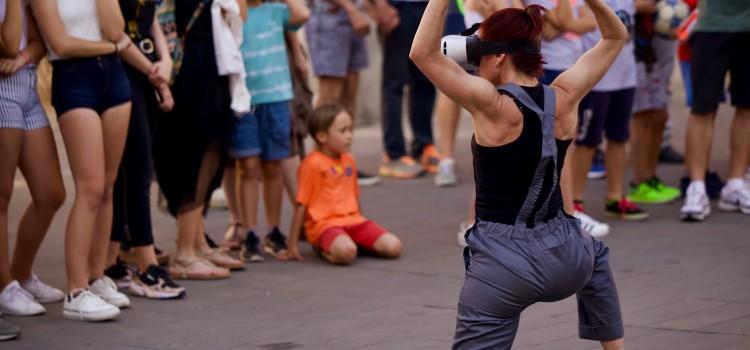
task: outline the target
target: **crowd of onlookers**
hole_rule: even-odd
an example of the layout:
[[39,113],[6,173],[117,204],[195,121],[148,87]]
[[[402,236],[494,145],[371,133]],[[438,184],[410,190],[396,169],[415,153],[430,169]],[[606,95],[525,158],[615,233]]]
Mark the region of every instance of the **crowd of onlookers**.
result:
[[[131,303],[123,289],[136,296],[155,299],[180,299],[187,292],[174,279],[222,279],[269,255],[282,260],[302,260],[298,243],[305,239],[320,257],[333,264],[350,264],[362,249],[387,258],[398,258],[402,247],[398,237],[360,213],[359,186],[378,184],[381,176],[405,180],[433,173],[436,186],[454,186],[458,181],[453,153],[461,108],[435,88],[409,59],[409,51],[427,1],[419,0],[0,0],[0,305],[0,312],[11,315],[37,315],[45,312],[44,303],[64,302],[63,317],[94,322],[114,318]],[[719,208],[750,214],[750,187],[745,179],[750,153],[750,73],[740,58],[750,56],[750,9],[739,0],[607,0],[633,36],[606,75],[580,105],[578,133],[563,170],[563,194],[566,210],[579,218],[583,229],[596,237],[609,234],[609,226],[584,213],[586,178],[606,176],[605,212],[618,219],[641,220],[649,216],[639,205],[668,203],[684,197],[681,219],[699,222],[711,212],[709,197],[719,199]],[[459,34],[500,9],[538,4],[547,8],[541,46],[546,66],[539,81],[548,85],[600,39],[595,19],[581,0],[459,0],[452,2],[446,21],[446,34]],[[52,65],[51,98],[76,189],[65,231],[66,291],[46,285],[33,274],[33,261],[51,221],[66,197],[54,136],[37,93],[37,66],[45,57]],[[382,45],[382,103],[383,159],[376,175],[361,172],[350,151],[356,119],[359,73],[369,66],[366,35],[379,35]],[[658,161],[682,162],[667,140],[670,76],[677,56],[691,109],[686,136],[688,177],[682,189],[666,185],[657,175]],[[730,170],[725,184],[707,169],[715,112],[725,95],[724,75],[731,73],[731,103],[737,107],[730,137]],[[153,245],[150,188],[155,177],[167,211],[176,218],[176,248],[171,257]],[[17,168],[23,174],[33,199],[21,218],[12,255],[8,246],[8,209]],[[216,244],[206,234],[204,224],[213,191],[222,187],[231,216],[223,241]],[[672,10],[690,7],[698,15],[663,26],[665,5]],[[286,193],[295,209],[288,235],[282,234],[281,207]],[[412,141],[407,145],[402,128],[403,92],[407,91]],[[18,336],[19,328],[0,320],[0,340]],[[474,199],[458,234],[459,244],[474,218]],[[315,99],[307,78],[311,74],[318,78]],[[632,183],[624,182],[628,161],[633,167]],[[259,203],[263,204],[265,216],[262,227],[258,219]],[[433,136],[433,114],[437,115],[437,145]],[[304,149],[308,135],[314,142],[314,150]]]

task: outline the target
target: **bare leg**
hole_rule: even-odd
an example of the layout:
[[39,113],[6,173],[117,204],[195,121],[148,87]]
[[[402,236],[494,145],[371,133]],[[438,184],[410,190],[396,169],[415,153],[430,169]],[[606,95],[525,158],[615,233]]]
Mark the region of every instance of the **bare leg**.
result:
[[605,350],[624,350],[624,340],[622,339],[617,339],[619,340],[601,342],[602,349]]
[[668,114],[666,110],[658,110],[653,113],[651,121],[650,138],[648,153],[648,159],[647,168],[648,172],[647,177],[655,177],[658,164],[659,153],[660,153],[665,130],[668,118]]
[[95,279],[102,276],[106,267],[107,253],[112,231],[113,203],[113,191],[126,141],[132,104],[127,103],[106,110],[102,115],[101,120],[105,162],[105,180],[102,201],[98,210],[92,240],[92,245],[89,254],[89,263],[90,279]]
[[649,168],[649,162],[651,138],[652,133],[650,119],[654,115],[653,111],[642,111],[644,112],[635,113],[631,121],[631,127],[630,150],[631,160],[633,168],[634,183],[640,183],[653,176]]
[[358,86],[359,82],[359,76],[358,72],[349,72],[345,80],[343,88],[341,92],[340,102],[346,110],[352,117],[352,121],[356,121],[357,103]]
[[438,149],[444,158],[453,158],[455,150],[456,137],[456,133],[461,112],[460,106],[443,94],[439,92],[437,99],[437,111],[438,145]]
[[750,157],[750,109],[746,108],[737,108],[731,129],[730,142],[730,172],[729,178],[743,178],[747,170]]
[[155,249],[153,245],[147,245],[149,246],[134,247],[133,249],[135,250],[138,264],[139,271],[145,271],[149,266],[154,265],[158,265],[158,261],[156,256]]
[[327,77],[319,77],[318,92],[317,100],[315,102],[315,106],[331,103],[341,103],[342,96],[345,82],[345,78]]
[[708,164],[712,140],[715,114],[705,115],[700,115],[690,114],[686,132],[686,163],[691,181],[703,181]]
[[11,273],[8,240],[8,213],[10,201],[14,186],[15,172],[21,156],[24,139],[24,131],[19,129],[0,129],[0,158],[0,292],[9,283],[13,280]]
[[398,237],[390,233],[386,233],[378,238],[373,245],[373,249],[378,256],[391,259],[397,259],[401,254],[402,244]]
[[75,184],[75,199],[67,221],[65,243],[66,270],[67,274],[69,291],[88,287],[89,273],[88,260],[97,213],[104,197],[105,179],[105,157],[102,126],[100,118],[93,110],[83,109],[74,109],[63,114],[60,119],[60,130],[64,140],[70,166]]
[[30,277],[32,273],[32,266],[39,248],[53,218],[55,214],[65,200],[65,190],[60,169],[56,146],[51,129],[47,127],[26,132],[24,136],[24,141],[19,166],[25,178],[32,196],[32,201],[22,217],[18,227],[18,233],[11,267],[12,275],[16,280],[23,281]]
[[263,174],[263,195],[266,217],[266,221],[268,228],[279,227],[280,221],[283,191],[283,180],[281,170],[281,161],[262,161],[261,166]]
[[237,183],[238,195],[239,219],[245,232],[256,229],[257,225],[257,210],[260,173],[260,159],[256,156],[241,159],[237,161]]
[[591,166],[592,160],[596,149],[597,148],[585,145],[576,145],[573,150],[571,160],[573,179],[573,200],[583,200],[587,181],[587,174]]
[[607,198],[620,200],[623,196],[624,178],[627,159],[626,158],[626,147],[625,143],[607,140],[607,144],[605,156],[605,166],[607,173],[607,183],[608,193]]
[[337,236],[331,244],[327,252],[323,252],[324,259],[333,264],[342,265],[347,265],[353,263],[357,255],[357,247],[350,237],[344,234]]
[[297,184],[297,180],[296,176],[300,163],[300,158],[295,156],[293,157],[289,157],[281,161],[281,168],[283,179],[284,187],[289,197],[290,203],[296,203]]
[[234,225],[240,221],[239,209],[238,205],[236,181],[236,167],[234,161],[231,161],[225,169],[225,172],[222,181],[222,187],[225,193],[227,204],[230,214],[230,224]]

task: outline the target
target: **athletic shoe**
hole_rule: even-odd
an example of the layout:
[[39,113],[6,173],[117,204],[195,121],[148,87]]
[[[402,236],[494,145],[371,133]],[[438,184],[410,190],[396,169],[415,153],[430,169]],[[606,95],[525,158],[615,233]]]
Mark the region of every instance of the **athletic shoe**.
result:
[[457,234],[457,244],[461,247],[467,247],[467,244],[465,238],[466,231],[470,229],[473,225],[473,223],[461,222]]
[[150,265],[146,271],[138,275],[129,288],[132,295],[146,298],[163,300],[168,299],[179,299],[184,297],[186,293],[184,288],[172,281],[165,270],[155,265]]
[[116,263],[112,265],[105,269],[104,274],[110,278],[116,284],[117,288],[128,288],[132,282],[132,272],[124,262],[118,259]]
[[434,178],[434,182],[435,186],[441,187],[452,186],[457,184],[457,176],[455,168],[455,161],[451,158],[446,158],[439,161],[437,173]]
[[286,236],[281,233],[278,228],[274,228],[271,232],[266,235],[263,240],[264,251],[269,255],[274,256],[287,250]]
[[721,190],[721,197],[718,204],[719,209],[727,211],[740,211],[745,214],[750,214],[750,189],[746,186],[744,181],[740,180],[742,182],[735,185],[731,181]]
[[710,202],[704,187],[700,186],[699,184],[693,183],[687,189],[684,203],[681,209],[681,220],[691,222],[703,221],[711,212]]
[[[705,190],[710,200],[718,200],[721,196],[721,191],[725,185],[724,181],[720,178],[716,172],[710,171],[706,171],[704,179],[705,185]],[[683,195],[687,193],[687,189],[691,182],[691,180],[686,176],[681,178],[680,187],[681,191]]]
[[631,202],[646,204],[662,204],[671,202],[679,198],[681,194],[679,189],[667,186],[657,177],[652,178],[636,185],[635,184],[631,184],[630,192],[627,197]]
[[34,296],[22,288],[18,281],[14,280],[5,287],[0,295],[0,311],[6,314],[18,316],[30,316],[43,314],[46,312],[45,308],[34,299]]
[[61,302],[65,297],[65,293],[56,288],[50,286],[40,281],[36,275],[32,275],[31,277],[20,283],[21,287],[32,295],[36,301],[43,304]]
[[124,294],[119,292],[115,283],[112,279],[105,275],[94,281],[90,286],[89,290],[106,302],[118,308],[127,308],[130,304],[129,298]]
[[606,177],[606,172],[604,156],[602,152],[597,149],[593,158],[591,167],[587,175],[588,179],[601,179]]
[[658,158],[659,162],[667,164],[684,164],[684,156],[681,154],[670,145],[665,147],[661,148]]
[[643,220],[647,219],[649,215],[644,211],[633,203],[625,198],[619,200],[615,200],[607,199],[605,202],[605,212],[611,216],[621,219],[628,220]]
[[425,171],[431,174],[436,174],[438,171],[438,165],[440,161],[440,157],[438,152],[436,148],[432,144],[428,144],[423,147],[422,154],[420,158],[420,162],[422,166]]
[[359,186],[372,186],[376,185],[380,183],[381,179],[379,176],[368,174],[357,170],[357,178]]
[[408,156],[403,156],[396,160],[391,160],[385,155],[383,161],[379,168],[379,175],[385,177],[392,177],[398,179],[412,179],[421,176],[424,170],[420,165],[416,163],[414,159]]
[[581,225],[581,229],[585,232],[596,238],[602,237],[608,235],[610,231],[610,228],[608,224],[597,221],[597,220],[581,211],[575,211],[572,215],[580,221]]
[[245,262],[254,262],[252,263],[262,262],[264,259],[260,251],[259,244],[260,246],[260,241],[254,231],[249,231],[247,234],[240,253],[241,259]]
[[21,328],[17,326],[4,321],[0,319],[0,341],[10,340],[19,336],[21,332]]
[[84,289],[83,288],[66,295],[63,307],[63,317],[68,319],[97,322],[113,319],[120,314],[120,309],[104,301],[100,297],[88,290]]

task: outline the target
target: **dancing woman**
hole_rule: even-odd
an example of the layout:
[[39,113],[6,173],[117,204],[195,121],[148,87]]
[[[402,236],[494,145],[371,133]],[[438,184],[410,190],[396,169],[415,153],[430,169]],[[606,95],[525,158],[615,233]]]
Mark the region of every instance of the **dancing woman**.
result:
[[579,221],[563,212],[559,178],[566,151],[575,133],[578,103],[605,73],[629,37],[618,17],[600,0],[586,0],[601,27],[602,40],[548,86],[539,83],[543,62],[539,47],[543,25],[543,8],[536,5],[523,9],[505,9],[497,12],[480,24],[478,37],[470,40],[481,40],[480,51],[469,55],[469,61],[478,66],[478,76],[470,75],[441,52],[440,42],[448,0],[432,0],[426,8],[409,57],[441,91],[471,113],[474,127],[472,142],[476,188],[476,222],[467,235],[467,274],[459,299],[454,349],[511,349],[522,310],[537,302],[553,302],[577,294],[579,305],[579,333],[582,338],[601,341],[603,349],[623,349],[623,326],[615,284],[608,265],[608,248],[601,242],[581,232]]

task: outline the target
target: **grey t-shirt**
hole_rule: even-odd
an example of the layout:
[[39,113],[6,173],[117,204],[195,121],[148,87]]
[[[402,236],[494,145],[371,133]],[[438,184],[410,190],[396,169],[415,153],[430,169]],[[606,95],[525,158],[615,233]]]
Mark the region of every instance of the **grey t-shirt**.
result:
[[[636,67],[633,42],[635,5],[633,0],[605,0],[608,6],[613,9],[618,16],[626,26],[632,38],[625,45],[612,65],[607,73],[592,90],[604,92],[636,87]],[[582,40],[584,52],[589,50],[595,46],[601,39],[601,34],[598,29],[582,35]]]

